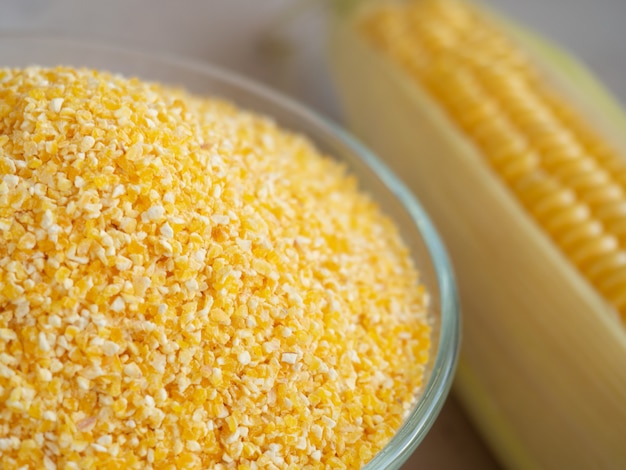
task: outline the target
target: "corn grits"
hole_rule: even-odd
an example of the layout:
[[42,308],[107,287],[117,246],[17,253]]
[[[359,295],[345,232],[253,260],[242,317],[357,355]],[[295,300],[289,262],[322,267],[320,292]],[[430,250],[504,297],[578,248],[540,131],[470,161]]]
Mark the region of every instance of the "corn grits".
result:
[[394,226],[337,163],[320,153],[306,138],[280,129],[271,119],[244,111],[218,99],[195,97],[183,91],[92,70],[31,68],[0,70],[0,461],[2,468],[86,469],[91,468],[359,468],[389,441],[414,403],[430,348],[426,292]]

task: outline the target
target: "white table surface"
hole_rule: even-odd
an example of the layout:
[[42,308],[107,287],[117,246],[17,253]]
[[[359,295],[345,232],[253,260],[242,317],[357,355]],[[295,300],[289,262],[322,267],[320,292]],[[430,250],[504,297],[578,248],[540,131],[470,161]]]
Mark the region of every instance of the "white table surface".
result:
[[[341,116],[324,61],[324,23],[319,3],[307,9],[290,22],[278,27],[279,34],[288,40],[289,48],[283,49],[261,47],[268,31],[277,31],[280,13],[294,4],[295,0],[112,0],[105,1],[61,0],[1,0],[0,5],[0,32],[29,31],[116,45],[177,56],[185,56],[221,65],[249,76],[291,95],[323,114],[340,121]],[[484,0],[568,47],[582,58],[602,79],[622,101],[626,103],[626,31],[623,25],[626,18],[626,0]],[[406,465],[406,469],[494,469],[498,468],[452,396],[448,401],[429,436]]]

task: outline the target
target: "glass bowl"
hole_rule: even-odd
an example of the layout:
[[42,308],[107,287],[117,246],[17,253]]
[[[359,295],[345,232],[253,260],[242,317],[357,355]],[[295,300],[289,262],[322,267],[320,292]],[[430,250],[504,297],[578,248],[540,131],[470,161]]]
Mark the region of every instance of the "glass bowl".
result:
[[433,331],[431,358],[427,367],[424,385],[415,407],[391,441],[366,465],[366,469],[397,469],[407,460],[426,435],[436,418],[448,394],[455,370],[460,340],[460,316],[455,284],[446,252],[435,229],[422,207],[410,192],[377,157],[339,127],[286,97],[263,86],[232,73],[210,65],[177,58],[159,56],[56,38],[10,34],[0,36],[0,67],[22,67],[32,65],[50,66],[63,65],[95,68],[183,87],[195,93],[223,97],[244,108],[272,116],[281,126],[305,134],[324,152],[345,163],[351,173],[358,178],[361,189],[370,194],[399,227],[402,238],[408,246],[424,283],[431,294],[430,315]]

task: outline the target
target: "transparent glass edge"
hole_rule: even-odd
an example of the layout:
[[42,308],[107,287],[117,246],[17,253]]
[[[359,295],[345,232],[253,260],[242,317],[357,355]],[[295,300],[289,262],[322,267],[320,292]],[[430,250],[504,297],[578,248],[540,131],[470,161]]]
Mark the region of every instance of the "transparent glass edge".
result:
[[347,132],[330,122],[326,122],[341,139],[364,159],[366,164],[382,179],[384,184],[402,203],[421,232],[432,259],[439,287],[441,321],[439,335],[439,346],[431,375],[415,407],[396,435],[391,440],[363,469],[370,470],[377,468],[397,469],[408,459],[418,446],[434,423],[449,393],[460,350],[461,328],[460,308],[452,266],[442,241],[435,227],[426,212],[413,194],[376,155]]

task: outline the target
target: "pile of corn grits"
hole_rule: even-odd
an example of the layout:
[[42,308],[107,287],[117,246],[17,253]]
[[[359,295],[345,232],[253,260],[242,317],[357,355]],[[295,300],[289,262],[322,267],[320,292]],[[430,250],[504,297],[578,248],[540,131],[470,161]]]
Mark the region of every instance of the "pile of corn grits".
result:
[[269,118],[246,112],[220,100],[195,97],[183,91],[91,70],[30,68],[0,70],[0,463],[3,468],[83,469],[128,468],[359,468],[387,443],[413,405],[430,347],[425,291],[395,229],[338,164],[320,154],[306,138],[278,128]]

